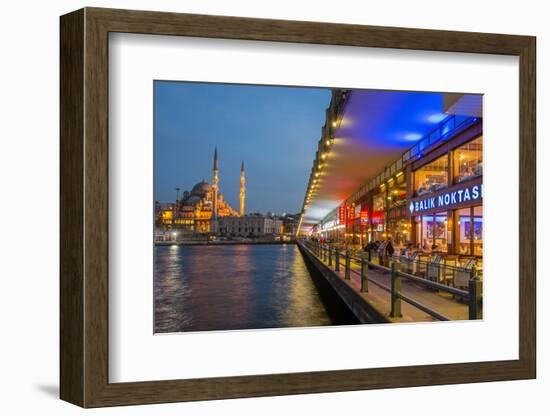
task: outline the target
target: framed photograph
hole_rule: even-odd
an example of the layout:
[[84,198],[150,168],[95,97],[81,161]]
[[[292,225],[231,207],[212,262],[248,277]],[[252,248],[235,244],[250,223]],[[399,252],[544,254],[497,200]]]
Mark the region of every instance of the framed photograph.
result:
[[61,305],[60,398],[83,407],[94,407],[523,379],[536,378],[535,287],[536,220],[535,133],[535,37],[91,8],[61,16]]

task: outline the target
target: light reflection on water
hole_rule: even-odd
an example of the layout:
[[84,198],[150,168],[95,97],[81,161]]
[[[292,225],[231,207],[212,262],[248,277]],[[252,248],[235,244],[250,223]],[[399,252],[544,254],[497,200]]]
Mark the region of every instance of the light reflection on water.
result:
[[175,246],[159,246],[155,248],[155,332],[168,332],[249,329],[330,325],[334,323],[320,299],[318,291],[307,269],[302,256],[295,244],[281,245]]

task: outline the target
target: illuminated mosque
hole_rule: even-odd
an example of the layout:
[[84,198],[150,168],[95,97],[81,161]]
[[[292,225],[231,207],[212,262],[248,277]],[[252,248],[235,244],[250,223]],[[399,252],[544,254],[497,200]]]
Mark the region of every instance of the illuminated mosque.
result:
[[175,211],[163,211],[163,223],[166,224],[169,222],[181,230],[197,233],[209,233],[216,229],[216,219],[226,217],[237,217],[244,216],[245,205],[245,179],[244,160],[241,166],[239,202],[240,202],[239,211],[234,210],[224,198],[219,188],[219,177],[218,158],[217,147],[214,151],[213,172],[212,183],[210,184],[203,180],[194,185],[191,191],[184,191],[182,197],[176,201]]

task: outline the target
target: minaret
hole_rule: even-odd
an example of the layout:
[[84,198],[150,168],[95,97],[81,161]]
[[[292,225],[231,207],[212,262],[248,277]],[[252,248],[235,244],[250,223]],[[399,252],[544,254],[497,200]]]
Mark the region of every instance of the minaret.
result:
[[241,217],[244,216],[245,210],[245,174],[244,165],[244,161],[243,159],[241,167],[240,186],[240,206],[239,213]]
[[218,161],[217,146],[214,153],[213,173],[212,184],[212,189],[213,207],[212,218],[214,221],[217,217],[218,211],[218,194],[219,186],[218,188],[219,178],[218,174],[219,172],[218,165]]

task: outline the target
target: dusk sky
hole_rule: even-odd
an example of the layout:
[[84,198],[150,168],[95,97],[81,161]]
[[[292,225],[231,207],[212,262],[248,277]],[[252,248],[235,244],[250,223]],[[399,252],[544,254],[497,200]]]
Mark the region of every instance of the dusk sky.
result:
[[181,188],[180,195],[202,179],[211,184],[214,147],[218,147],[220,191],[233,208],[238,209],[239,182],[241,161],[245,160],[246,180],[246,212],[296,213],[300,211],[311,168],[331,94],[329,89],[256,86],[198,83],[154,81],[155,198],[162,203],[175,201],[176,196],[175,188]]

